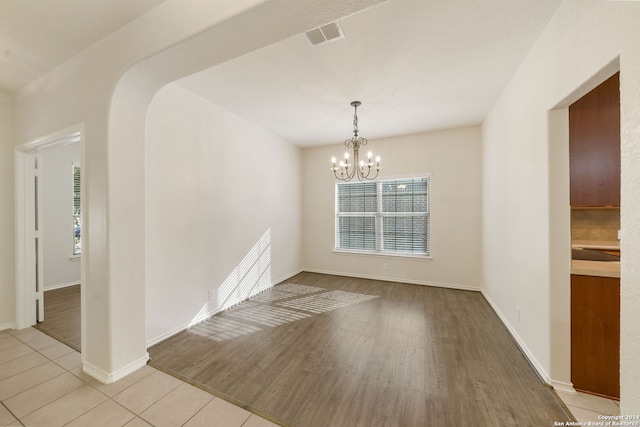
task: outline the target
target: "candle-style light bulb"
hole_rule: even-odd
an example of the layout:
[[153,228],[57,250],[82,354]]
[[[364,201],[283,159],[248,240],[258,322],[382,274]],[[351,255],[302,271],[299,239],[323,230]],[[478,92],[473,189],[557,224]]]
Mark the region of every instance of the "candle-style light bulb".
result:
[[335,166],[336,160],[336,159],[337,158],[333,157],[332,156],[331,161]]
[[372,153],[370,150],[367,154],[368,158],[371,159],[372,157]]
[[381,160],[380,156],[377,156],[376,158],[376,162],[379,163]]
[[347,152],[346,151],[344,157],[347,161],[349,158],[349,153]]

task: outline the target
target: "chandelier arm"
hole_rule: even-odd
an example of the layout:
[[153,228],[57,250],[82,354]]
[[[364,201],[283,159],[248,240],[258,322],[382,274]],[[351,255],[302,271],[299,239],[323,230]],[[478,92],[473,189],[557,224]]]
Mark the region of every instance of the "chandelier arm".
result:
[[369,165],[369,168],[365,177],[365,179],[369,180],[373,180],[373,179],[377,178],[377,177],[379,173],[379,169],[376,168],[376,173],[374,177],[369,178],[369,176],[371,172],[371,168]]
[[[339,177],[336,170],[338,169],[334,170],[334,175],[337,179],[342,181],[347,182],[351,181],[355,175],[355,170],[352,169],[350,173],[349,168],[349,167],[344,166],[346,167],[340,167],[339,169],[341,173]],[[346,178],[345,176],[346,173]]]

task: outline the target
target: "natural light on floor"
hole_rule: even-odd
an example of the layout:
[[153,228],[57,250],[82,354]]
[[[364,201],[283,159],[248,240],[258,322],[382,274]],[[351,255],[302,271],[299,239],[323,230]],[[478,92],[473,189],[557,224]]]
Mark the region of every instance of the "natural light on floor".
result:
[[231,312],[230,311],[229,316],[235,317],[252,322],[274,327],[294,321],[309,317],[311,315],[281,308],[266,306],[262,306],[260,307],[253,307]]
[[333,290],[329,291],[323,288],[289,283],[285,283],[249,299],[191,328],[189,332],[218,342],[236,338],[245,335],[260,331],[266,328],[275,327],[362,302],[378,298],[378,296]]
[[309,296],[303,298],[287,301],[277,303],[277,305],[289,307],[316,313],[321,313],[330,311],[350,305],[376,298],[378,298],[378,296],[360,294],[341,291],[331,291],[325,293]]

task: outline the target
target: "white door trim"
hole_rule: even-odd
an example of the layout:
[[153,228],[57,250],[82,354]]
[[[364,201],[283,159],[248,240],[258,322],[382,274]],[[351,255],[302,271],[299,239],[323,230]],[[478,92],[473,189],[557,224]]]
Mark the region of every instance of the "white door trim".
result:
[[[15,311],[16,315],[15,324],[16,329],[24,329],[37,323],[37,314],[35,301],[37,292],[35,287],[36,277],[35,218],[35,197],[34,178],[37,153],[42,150],[73,142],[80,142],[81,152],[81,163],[84,163],[84,125],[80,124],[31,141],[15,147],[15,203],[16,233],[15,237],[16,271],[16,304]],[[42,265],[40,261],[40,280],[42,280]],[[81,271],[84,272],[84,262],[81,262]],[[40,239],[40,253],[42,253],[42,240]],[[80,202],[84,205],[84,197]]]

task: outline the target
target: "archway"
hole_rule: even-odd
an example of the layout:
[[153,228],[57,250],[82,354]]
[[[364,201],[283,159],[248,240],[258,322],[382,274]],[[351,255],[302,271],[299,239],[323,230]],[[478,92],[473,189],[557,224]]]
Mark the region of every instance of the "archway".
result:
[[348,2],[333,0],[320,3],[310,0],[272,0],[261,4],[149,58],[128,69],[116,84],[109,108],[107,138],[104,146],[93,147],[86,168],[90,185],[100,185],[103,190],[90,197],[89,215],[88,240],[86,245],[88,252],[87,292],[83,299],[83,370],[106,383],[113,382],[144,365],[147,361],[145,329],[145,198],[144,165],[145,118],[148,107],[155,93],[165,85],[175,80],[300,33],[306,30],[360,11],[383,1],[377,0],[361,0]]

